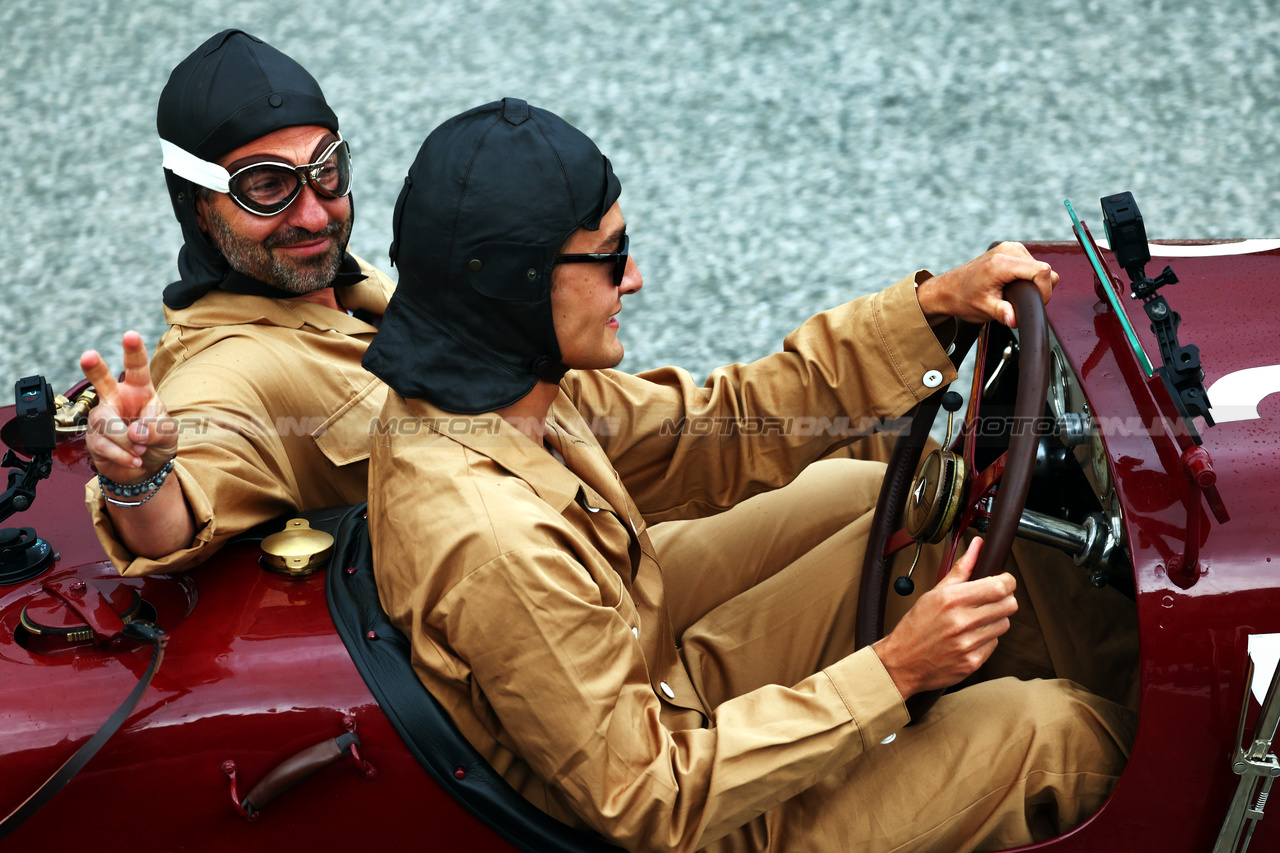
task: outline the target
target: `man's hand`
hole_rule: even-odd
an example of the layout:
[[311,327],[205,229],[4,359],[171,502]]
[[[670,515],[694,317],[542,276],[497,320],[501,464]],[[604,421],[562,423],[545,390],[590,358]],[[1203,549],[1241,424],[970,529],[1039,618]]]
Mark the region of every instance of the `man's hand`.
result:
[[904,699],[923,691],[949,687],[976,671],[993,653],[999,637],[1009,629],[1009,618],[1017,609],[1014,593],[1016,582],[1010,573],[969,582],[983,540],[976,538],[947,575],[912,607],[893,631],[872,646]]
[[106,363],[96,351],[85,352],[79,360],[85,377],[92,382],[99,395],[99,403],[90,412],[86,446],[98,471],[111,480],[125,484],[140,482],[155,474],[177,452],[178,436],[151,382],[147,352],[138,332],[128,331],[123,337],[125,375],[123,383],[117,383]]
[[1006,242],[998,245],[979,257],[950,271],[931,278],[918,285],[917,297],[927,320],[934,325],[949,317],[976,324],[994,320],[1012,328],[1017,326],[1012,305],[1004,299],[1004,286],[1019,279],[1031,280],[1038,288],[1046,305],[1060,278],[1047,263],[1035,260],[1023,244]]

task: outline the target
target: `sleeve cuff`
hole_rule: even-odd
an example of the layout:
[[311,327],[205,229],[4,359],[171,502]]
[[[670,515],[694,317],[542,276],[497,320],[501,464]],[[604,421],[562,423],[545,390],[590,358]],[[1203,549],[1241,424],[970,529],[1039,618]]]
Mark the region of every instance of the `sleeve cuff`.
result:
[[152,559],[135,556],[121,540],[112,522],[96,478],[86,484],[85,497],[95,534],[117,572],[126,577],[168,573],[186,570],[200,563],[210,555],[208,547],[214,535],[215,529],[212,508],[207,496],[177,461],[172,475],[178,478],[196,523],[196,533],[190,546],[158,559]]
[[863,750],[870,749],[896,733],[910,721],[904,701],[886,670],[873,650],[868,647],[846,657],[824,670],[844,702],[859,730]]
[[916,285],[920,276],[928,277],[927,271],[920,271],[905,278],[876,296],[873,302],[874,322],[901,381],[917,402],[933,394],[939,386],[955,381],[957,375],[944,347],[950,342],[945,336],[954,334],[954,323],[944,323],[936,329],[930,327],[916,297]]

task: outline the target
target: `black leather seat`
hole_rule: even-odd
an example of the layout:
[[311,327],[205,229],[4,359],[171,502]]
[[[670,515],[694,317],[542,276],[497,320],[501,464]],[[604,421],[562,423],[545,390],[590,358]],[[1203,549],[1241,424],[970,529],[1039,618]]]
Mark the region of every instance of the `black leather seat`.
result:
[[[620,849],[550,818],[514,791],[461,735],[446,712],[420,682],[410,663],[410,641],[389,622],[381,607],[372,568],[372,556],[363,503],[336,514],[333,510],[304,514],[314,527],[328,530],[336,539],[326,583],[327,599],[334,624],[364,680],[408,748],[439,785],[476,816],[519,849],[533,853],[564,851],[571,853],[616,853]],[[462,780],[454,775],[459,766],[466,771]],[[366,639],[369,631],[376,632],[377,641]],[[356,571],[333,570],[353,566]]]

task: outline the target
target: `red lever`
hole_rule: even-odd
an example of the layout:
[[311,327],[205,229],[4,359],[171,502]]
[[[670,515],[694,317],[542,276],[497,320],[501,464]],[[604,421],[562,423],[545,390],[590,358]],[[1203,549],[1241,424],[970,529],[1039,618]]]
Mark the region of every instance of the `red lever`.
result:
[[1212,460],[1207,450],[1199,446],[1193,446],[1184,451],[1181,458],[1184,471],[1195,486],[1202,490],[1205,498],[1216,520],[1221,524],[1230,521],[1230,516],[1216,486],[1216,473],[1213,468]]
[[1186,534],[1183,553],[1170,561],[1168,572],[1170,579],[1185,590],[1197,581],[1200,573],[1199,552],[1201,533],[1201,515],[1200,498],[1202,493],[1218,523],[1226,523],[1230,518],[1216,486],[1216,476],[1209,453],[1203,447],[1193,446],[1186,449],[1181,456],[1181,464],[1190,486],[1184,502],[1187,511]]

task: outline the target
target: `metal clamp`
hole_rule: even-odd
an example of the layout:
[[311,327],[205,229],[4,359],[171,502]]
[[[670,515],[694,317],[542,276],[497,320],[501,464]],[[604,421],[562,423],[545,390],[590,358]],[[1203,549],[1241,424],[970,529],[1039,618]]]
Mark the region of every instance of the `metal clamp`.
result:
[[1254,673],[1254,664],[1250,657],[1246,674],[1244,695],[1237,731],[1237,747],[1232,760],[1232,771],[1241,777],[1212,853],[1246,853],[1258,822],[1262,819],[1269,794],[1275,779],[1280,776],[1280,762],[1270,748],[1280,722],[1280,666],[1273,675],[1250,744],[1244,741],[1244,731]]

